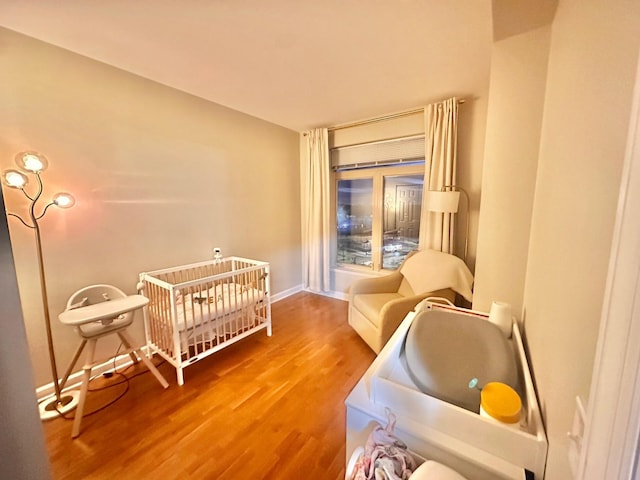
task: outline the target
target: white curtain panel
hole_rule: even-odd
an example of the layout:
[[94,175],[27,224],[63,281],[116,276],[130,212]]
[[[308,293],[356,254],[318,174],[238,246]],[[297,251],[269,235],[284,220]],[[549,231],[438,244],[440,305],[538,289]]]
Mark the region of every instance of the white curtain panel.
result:
[[312,291],[323,292],[330,292],[330,240],[331,236],[330,227],[330,163],[328,143],[328,132],[326,128],[320,128],[307,132],[307,155],[303,158],[301,167],[302,183],[302,241],[303,263],[303,280],[305,288]]
[[440,190],[443,186],[455,184],[456,172],[457,140],[458,108],[458,100],[454,97],[445,101],[428,105],[425,109],[425,175],[423,191],[423,201],[421,213],[420,236],[422,242],[421,249],[429,248],[453,254],[454,223],[452,214],[429,212],[427,202],[427,190]]

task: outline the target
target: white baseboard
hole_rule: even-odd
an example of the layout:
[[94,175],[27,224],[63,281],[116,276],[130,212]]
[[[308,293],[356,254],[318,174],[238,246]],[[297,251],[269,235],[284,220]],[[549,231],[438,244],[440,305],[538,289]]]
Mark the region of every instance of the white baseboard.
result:
[[278,293],[271,295],[271,303],[274,303],[279,301],[290,296],[300,292],[304,290],[302,285],[298,285]]
[[341,292],[337,292],[333,291],[329,292],[320,292],[308,289],[303,290],[311,293],[320,295],[340,300],[344,301],[348,301],[349,297],[348,294]]
[[[133,362],[129,354],[123,354],[115,358],[115,363],[113,358],[111,358],[102,363],[96,365],[92,368],[91,372],[92,378],[114,370],[114,363],[115,365],[115,369],[119,370],[133,363]],[[66,391],[76,389],[80,387],[82,380],[82,370],[80,370],[71,374],[63,391]],[[49,383],[36,388],[36,395],[39,402],[45,398],[53,396],[55,393],[53,382]],[[141,349],[147,356],[147,347],[142,345]]]
[[330,292],[321,292],[312,290],[308,288],[304,288],[302,284],[296,286],[279,293],[271,296],[271,302],[274,303],[295,294],[303,291],[345,301],[348,301],[349,296],[345,293],[332,291]]

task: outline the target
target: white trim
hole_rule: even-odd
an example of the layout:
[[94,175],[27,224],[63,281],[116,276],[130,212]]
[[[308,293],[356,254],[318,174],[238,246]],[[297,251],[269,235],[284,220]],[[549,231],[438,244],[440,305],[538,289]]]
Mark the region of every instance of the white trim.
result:
[[[92,367],[91,373],[93,377],[95,377],[114,370],[114,361],[113,357],[98,365]],[[80,370],[70,375],[63,391],[68,391],[81,387],[83,371]],[[54,395],[54,388],[53,381],[49,383],[41,386],[36,389],[36,396],[39,402],[49,397]],[[115,369],[118,370],[122,369],[133,363],[133,362],[129,354],[122,354],[115,358]],[[148,351],[146,346],[140,347],[144,354],[148,356]]]
[[300,284],[293,287],[283,291],[276,294],[271,295],[270,300],[272,304],[297,293],[303,291],[303,286],[304,285]]
[[640,250],[638,243],[640,236],[640,70],[637,70],[626,153],[621,182],[619,200],[598,342],[587,412],[587,419],[577,478],[581,480],[620,479],[634,479],[634,474],[640,428],[640,412],[637,406],[640,398]]
[[333,291],[325,292],[314,291],[310,289],[305,289],[307,292],[335,299],[344,301],[348,301],[349,297],[350,296],[346,293]]

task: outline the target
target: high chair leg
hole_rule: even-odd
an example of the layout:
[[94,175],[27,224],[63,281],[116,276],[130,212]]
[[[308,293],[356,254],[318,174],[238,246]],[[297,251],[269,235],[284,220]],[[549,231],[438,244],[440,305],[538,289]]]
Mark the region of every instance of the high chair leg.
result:
[[76,411],[72,431],[72,438],[77,438],[80,433],[81,424],[90,377],[92,367],[95,353],[95,349],[97,341],[96,339],[90,339],[88,342],[88,349],[84,367],[83,368],[83,376],[78,405]]
[[65,373],[62,381],[59,387],[61,391],[66,384],[67,380],[76,364],[78,359],[84,348],[88,340],[83,339],[80,344],[75,353]]
[[[132,349],[140,358],[155,377],[164,388],[168,388],[168,383],[162,375],[156,368],[153,364],[147,357],[140,349]],[[127,332],[123,330],[117,333],[126,348],[131,349],[132,347],[133,341]]]

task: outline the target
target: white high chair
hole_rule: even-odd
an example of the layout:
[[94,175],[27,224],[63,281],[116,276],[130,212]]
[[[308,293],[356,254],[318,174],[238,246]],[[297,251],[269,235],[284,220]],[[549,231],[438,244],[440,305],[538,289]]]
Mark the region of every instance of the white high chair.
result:
[[95,364],[94,359],[96,343],[99,338],[111,334],[117,334],[133,361],[137,363],[141,359],[164,388],[168,388],[168,383],[152,363],[138,347],[133,347],[134,341],[125,329],[132,324],[135,310],[142,308],[150,301],[142,295],[128,295],[113,285],[99,284],[80,289],[69,298],[64,312],[59,315],[59,320],[63,323],[74,327],[76,332],[83,338],[63,378],[60,386],[61,390],[66,383],[85,346],[89,344],[83,369],[83,376],[78,405],[72,430],[72,438],[79,436],[84,407],[92,368]]

